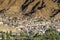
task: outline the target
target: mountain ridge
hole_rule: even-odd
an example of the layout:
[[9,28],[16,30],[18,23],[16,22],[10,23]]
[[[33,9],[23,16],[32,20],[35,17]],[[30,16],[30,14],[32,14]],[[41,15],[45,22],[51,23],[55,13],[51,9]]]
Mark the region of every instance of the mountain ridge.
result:
[[[56,0],[7,0],[9,1],[5,0],[0,0],[0,15],[2,12],[2,16],[4,13],[4,15],[12,17],[15,16],[19,15],[18,16],[19,18],[19,16],[23,18],[24,17],[28,18],[26,17],[32,18],[30,17],[35,18],[41,18],[42,16],[43,20],[45,17],[45,19],[49,19],[53,17],[55,19],[60,19],[60,10],[59,12],[60,8],[59,4],[60,6],[59,0],[54,1]],[[24,6],[26,6],[24,10],[23,12],[22,10]],[[23,7],[22,8],[22,6],[23,6]],[[56,15],[55,16],[55,14],[56,14]]]

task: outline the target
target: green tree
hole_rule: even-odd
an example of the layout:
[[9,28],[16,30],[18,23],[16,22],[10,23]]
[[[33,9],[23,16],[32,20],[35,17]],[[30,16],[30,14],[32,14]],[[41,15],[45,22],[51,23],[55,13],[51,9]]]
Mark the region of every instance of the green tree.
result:
[[2,40],[5,40],[4,33],[3,31],[2,34]]
[[60,38],[59,35],[60,37],[59,33],[54,29],[56,28],[51,28],[49,29],[48,29],[44,35],[46,40],[60,40]]

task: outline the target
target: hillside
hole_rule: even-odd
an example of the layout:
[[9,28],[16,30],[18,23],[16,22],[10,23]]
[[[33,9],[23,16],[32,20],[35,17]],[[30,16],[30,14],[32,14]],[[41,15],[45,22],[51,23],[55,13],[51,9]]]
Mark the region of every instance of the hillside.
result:
[[[25,15],[27,12],[28,16],[27,17],[32,17],[32,18],[41,18],[42,17],[42,18],[48,19],[53,17],[59,19],[60,18],[60,12],[59,11],[60,11],[60,3],[58,3],[59,0],[30,0],[29,1],[27,0],[27,2],[25,0],[0,0],[0,14],[5,14],[5,15],[13,17],[12,16],[17,16],[17,15],[21,17],[26,17],[26,15]],[[22,7],[23,5],[29,5],[25,7],[25,9],[23,9],[23,7]],[[28,13],[34,10],[34,12],[33,13]],[[29,2],[31,2],[30,4]],[[35,8],[33,8],[35,6]],[[32,10],[32,9],[34,9]],[[26,3],[25,2],[26,2]],[[24,4],[25,3],[25,4]],[[29,4],[28,3],[29,3]],[[36,4],[37,4],[37,5]],[[22,9],[23,9],[23,10]],[[56,14],[56,15],[55,15]]]
[[[44,20],[48,20],[49,22],[47,22],[50,25],[49,22],[52,22],[50,21],[52,19],[58,20],[59,19],[60,20],[60,1],[59,0],[0,0],[0,22],[2,22],[4,26],[1,25],[1,28],[5,30],[6,29],[12,30],[13,29],[13,30],[17,30],[15,28],[17,28],[17,27],[20,28],[22,26],[24,28],[25,26],[37,26],[37,25],[40,25],[41,27],[40,22],[37,22],[35,23],[35,19],[39,20],[40,21],[40,18]],[[42,23],[44,25],[46,23],[46,21],[43,21],[43,23]],[[4,28],[6,24],[8,26],[8,28]],[[12,27],[16,27],[13,29]],[[10,29],[11,27],[12,29]],[[26,20],[27,19],[27,20]],[[44,24],[43,23],[44,23]],[[20,30],[20,29],[19,30]]]

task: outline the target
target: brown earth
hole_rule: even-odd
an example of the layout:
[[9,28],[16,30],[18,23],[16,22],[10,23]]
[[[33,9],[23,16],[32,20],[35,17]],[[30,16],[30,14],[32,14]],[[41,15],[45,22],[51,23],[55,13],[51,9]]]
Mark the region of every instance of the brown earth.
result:
[[[12,17],[16,17],[27,18],[38,18],[49,19],[53,18],[56,19],[60,19],[60,12],[56,12],[58,13],[55,12],[59,10],[60,10],[60,3],[57,3],[58,0],[57,1],[53,0],[34,0],[34,2],[30,3],[27,8],[23,11],[22,10],[22,5],[24,4],[25,0],[0,0],[0,16],[4,15]],[[6,27],[2,25],[0,25],[0,29],[2,29],[2,31],[8,30],[9,31],[13,30],[15,33],[17,30],[17,29],[10,27]],[[31,11],[31,10],[36,4],[37,3],[40,2],[39,5],[37,5],[35,9],[34,8],[35,12],[29,16],[24,15],[25,13],[26,15],[26,13]],[[40,9],[38,9],[38,7],[42,7],[42,3],[43,5],[44,6],[45,4],[45,7],[44,7]],[[56,13],[57,14],[55,16],[52,15],[55,13]],[[54,17],[51,17],[49,16],[53,16]],[[32,0],[28,0],[30,1]],[[28,4],[27,2],[26,4]],[[44,2],[44,3],[43,4],[43,2]],[[28,13],[28,14],[29,14],[30,13]]]
[[[55,0],[34,0],[34,2],[32,2],[31,4],[30,3],[26,10],[25,10],[25,12],[24,11],[21,11],[22,4],[24,4],[25,0],[0,0],[0,14],[2,14],[2,15],[4,14],[8,16],[14,17],[13,16],[20,16],[20,17],[23,17],[24,16],[25,17],[25,15],[24,14],[27,13],[28,11],[31,11],[32,8],[38,2],[40,1],[39,5],[35,8],[36,11],[31,16],[32,18],[39,18],[41,17],[46,19],[50,19],[51,17],[50,16],[53,15],[53,12],[55,12],[54,10],[56,10],[59,9],[60,10],[60,7],[59,6],[60,4],[59,3],[57,3],[58,0],[56,1]],[[46,6],[39,10],[37,9],[38,8],[38,6],[40,6],[41,7],[42,5],[41,4],[42,4],[42,2],[44,2],[44,4],[43,5],[45,5]],[[57,13],[57,15],[54,16],[54,18],[59,19],[60,18],[60,12]],[[30,2],[31,0],[29,0]],[[58,4],[59,4],[59,5]]]

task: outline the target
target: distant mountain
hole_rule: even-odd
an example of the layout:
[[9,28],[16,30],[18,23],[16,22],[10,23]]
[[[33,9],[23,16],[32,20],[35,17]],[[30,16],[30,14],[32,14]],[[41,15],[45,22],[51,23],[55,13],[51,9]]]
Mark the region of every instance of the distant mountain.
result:
[[23,18],[28,18],[26,17],[33,18],[38,18],[49,19],[53,18],[56,19],[60,19],[60,0],[0,0],[0,13],[1,15],[5,14],[7,16],[14,17],[12,16],[17,16]]

